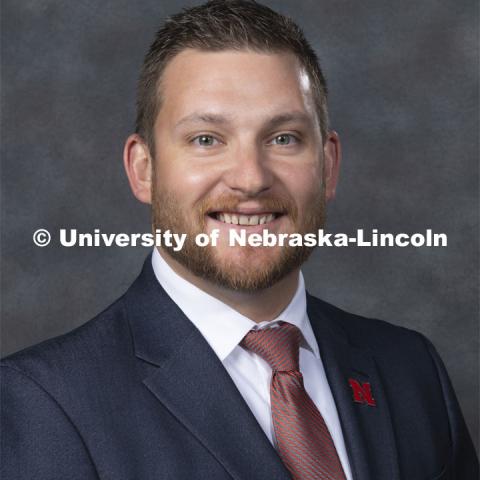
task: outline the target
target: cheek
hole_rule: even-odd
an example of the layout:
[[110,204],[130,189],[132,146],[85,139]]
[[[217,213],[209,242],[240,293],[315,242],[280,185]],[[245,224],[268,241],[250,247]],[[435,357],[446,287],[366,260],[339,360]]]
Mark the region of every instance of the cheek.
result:
[[157,188],[162,191],[166,191],[170,192],[182,200],[190,198],[197,199],[205,196],[215,183],[215,176],[213,171],[207,168],[200,168],[188,164],[178,159],[173,162],[157,162],[156,175],[155,181]]
[[283,175],[283,182],[291,196],[297,200],[298,204],[303,203],[312,197],[318,195],[322,188],[322,176],[320,167],[317,165],[310,164],[312,165],[304,165],[300,168],[291,169],[286,175]]

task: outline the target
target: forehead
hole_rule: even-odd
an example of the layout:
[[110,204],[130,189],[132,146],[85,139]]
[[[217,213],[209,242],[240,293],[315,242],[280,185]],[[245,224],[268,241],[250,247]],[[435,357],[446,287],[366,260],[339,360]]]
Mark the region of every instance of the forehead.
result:
[[160,88],[162,103],[159,116],[171,122],[194,112],[217,113],[251,122],[266,117],[290,111],[303,112],[308,115],[316,116],[311,83],[305,70],[295,56],[289,53],[261,53],[249,51],[238,51],[230,50],[215,52],[187,49],[175,56],[167,65],[163,73]]

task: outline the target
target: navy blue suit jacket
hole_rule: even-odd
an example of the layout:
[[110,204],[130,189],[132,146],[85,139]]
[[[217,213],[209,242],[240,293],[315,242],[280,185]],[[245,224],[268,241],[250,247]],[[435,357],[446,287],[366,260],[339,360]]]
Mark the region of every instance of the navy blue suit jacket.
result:
[[[199,332],[163,290],[156,279],[148,256],[141,274],[124,296],[95,318],[78,329],[8,357],[2,362],[2,480],[86,480],[235,479],[240,480],[289,479],[288,473],[220,361]],[[307,294],[308,315],[319,345],[326,372],[338,410],[354,480],[477,480],[478,464],[474,449],[445,369],[433,346],[421,334],[380,321],[348,314]],[[354,402],[348,379],[370,383],[376,406]]]

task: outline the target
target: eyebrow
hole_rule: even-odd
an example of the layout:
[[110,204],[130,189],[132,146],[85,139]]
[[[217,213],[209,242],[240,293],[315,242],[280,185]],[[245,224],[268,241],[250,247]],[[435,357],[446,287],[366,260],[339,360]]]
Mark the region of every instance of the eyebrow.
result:
[[[286,123],[290,123],[295,122],[307,125],[312,125],[312,119],[306,113],[299,111],[294,111],[292,112],[288,112],[277,114],[267,120],[266,124],[264,125],[264,129],[272,129]],[[182,125],[188,123],[206,123],[216,125],[222,125],[230,123],[231,119],[232,118],[221,114],[211,113],[205,113],[195,112],[189,115],[188,115],[177,122],[174,128],[176,129]]]
[[186,123],[204,123],[215,124],[217,125],[222,124],[229,123],[229,118],[225,116],[220,114],[210,113],[203,113],[195,112],[189,115],[188,115],[177,122],[174,128],[176,129],[182,125]]
[[266,129],[272,129],[277,127],[286,123],[295,123],[293,122],[301,123],[307,125],[312,125],[312,120],[310,116],[303,112],[296,112],[288,112],[279,114],[274,116],[268,120],[265,126]]

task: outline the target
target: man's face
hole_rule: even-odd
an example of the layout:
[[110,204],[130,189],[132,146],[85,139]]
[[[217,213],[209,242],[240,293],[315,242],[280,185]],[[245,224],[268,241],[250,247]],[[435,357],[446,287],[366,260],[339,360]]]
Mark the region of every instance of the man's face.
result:
[[[228,245],[228,229],[259,233],[266,229],[273,234],[315,232],[323,226],[325,214],[324,151],[309,79],[296,58],[290,54],[263,54],[246,51],[205,52],[185,49],[166,66],[161,83],[162,104],[154,128],[155,156],[153,160],[152,201],[154,228],[188,234],[187,243],[181,251],[168,250],[169,255],[196,275],[230,289],[252,291],[269,287],[303,263],[311,252],[310,248],[292,247],[245,247]],[[195,236],[202,232],[209,234],[214,229],[219,229],[220,235],[217,247],[200,247],[195,244]]]

